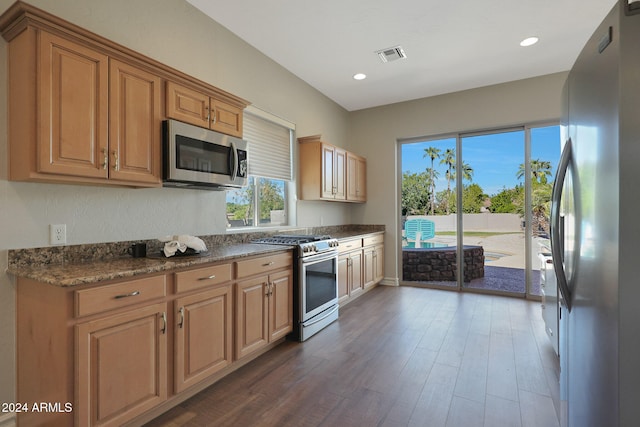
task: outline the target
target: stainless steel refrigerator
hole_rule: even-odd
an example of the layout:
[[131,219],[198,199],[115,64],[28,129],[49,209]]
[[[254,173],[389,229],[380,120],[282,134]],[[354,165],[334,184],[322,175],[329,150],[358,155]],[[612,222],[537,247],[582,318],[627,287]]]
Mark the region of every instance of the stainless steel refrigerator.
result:
[[565,144],[554,186],[552,205],[552,255],[562,302],[560,329],[561,395],[565,402],[562,424],[571,427],[640,426],[640,13],[638,0],[619,0],[588,42],[570,72],[564,90],[562,133]]

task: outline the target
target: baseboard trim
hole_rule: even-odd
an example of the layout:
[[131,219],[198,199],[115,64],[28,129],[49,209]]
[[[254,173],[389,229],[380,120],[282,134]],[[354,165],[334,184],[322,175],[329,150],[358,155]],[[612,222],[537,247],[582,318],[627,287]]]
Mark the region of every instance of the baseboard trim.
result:
[[399,286],[399,281],[397,278],[386,277],[378,284],[382,285],[387,286]]

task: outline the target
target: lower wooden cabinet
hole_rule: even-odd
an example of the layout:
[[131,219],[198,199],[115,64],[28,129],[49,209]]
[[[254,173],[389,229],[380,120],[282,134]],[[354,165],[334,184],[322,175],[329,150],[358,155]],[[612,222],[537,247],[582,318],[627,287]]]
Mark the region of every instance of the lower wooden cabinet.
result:
[[364,288],[362,269],[362,249],[350,252],[339,255],[338,268],[339,298],[339,302],[344,302],[344,300],[358,295]]
[[[43,414],[31,413],[18,414],[18,425],[41,426],[117,426],[142,423],[179,403],[198,390],[211,384],[274,346],[293,329],[293,276],[291,251],[281,251],[268,256],[244,258],[239,262],[213,263],[172,273],[149,275],[129,280],[113,281],[103,285],[68,287],[55,286],[30,279],[17,278],[17,401],[69,404],[70,410]],[[234,356],[234,341],[239,345]],[[242,356],[242,363],[234,363]]]
[[167,397],[167,318],[166,303],[159,303],[120,314],[106,317],[76,325],[76,338],[77,372],[76,376],[77,404],[75,408],[77,425],[88,426],[118,426],[163,402]]
[[266,275],[262,275],[236,283],[236,358],[240,359],[264,347],[268,344],[281,338],[293,330],[293,277],[291,269]]
[[233,360],[232,356],[233,288],[232,283],[214,289],[176,299],[174,303],[175,326],[174,351],[174,391],[178,393],[203,380],[231,364]]
[[384,236],[381,234],[360,238],[352,238],[339,240],[338,282],[338,295],[340,304],[344,304],[359,296],[364,291],[368,290],[379,283],[384,278]]

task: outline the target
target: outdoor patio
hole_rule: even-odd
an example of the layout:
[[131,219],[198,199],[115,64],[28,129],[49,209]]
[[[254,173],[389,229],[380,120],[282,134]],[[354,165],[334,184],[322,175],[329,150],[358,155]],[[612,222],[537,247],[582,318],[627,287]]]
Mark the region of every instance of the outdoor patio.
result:
[[[484,252],[484,276],[463,281],[463,287],[469,289],[511,293],[521,295],[525,295],[525,236],[523,231],[474,231],[465,233],[463,237],[463,243],[465,247],[482,247]],[[532,269],[530,295],[541,296],[538,252],[548,246],[548,240],[536,237],[532,237],[531,261]],[[438,230],[437,226],[433,238],[421,243],[422,247],[455,247],[457,240],[456,232]],[[434,285],[450,287],[458,287],[454,278],[450,280],[430,281],[421,282]],[[410,239],[403,239],[403,247],[415,246]],[[408,283],[412,280],[403,279]]]

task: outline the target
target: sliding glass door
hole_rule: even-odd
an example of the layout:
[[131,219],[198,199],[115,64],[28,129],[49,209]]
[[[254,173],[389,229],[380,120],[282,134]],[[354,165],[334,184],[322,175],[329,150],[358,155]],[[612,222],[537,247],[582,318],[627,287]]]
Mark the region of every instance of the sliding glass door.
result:
[[442,138],[401,145],[402,167],[401,204],[402,237],[401,241],[403,280],[416,284],[424,284],[433,287],[458,289],[457,256],[458,252],[457,221],[455,205],[455,167],[457,138]]
[[526,291],[525,234],[525,175],[523,171],[525,155],[525,129],[462,136],[462,161],[460,165],[462,191],[460,209],[462,216],[465,259],[463,264],[464,274],[463,288],[471,290],[513,295],[524,296]]
[[459,134],[445,138],[405,141],[401,143],[402,283],[534,298],[540,298],[540,267],[544,268],[548,244],[548,226],[550,191],[560,150],[559,126],[523,127],[490,132]]

